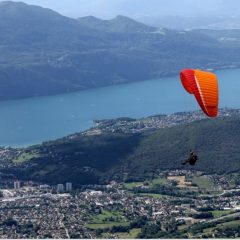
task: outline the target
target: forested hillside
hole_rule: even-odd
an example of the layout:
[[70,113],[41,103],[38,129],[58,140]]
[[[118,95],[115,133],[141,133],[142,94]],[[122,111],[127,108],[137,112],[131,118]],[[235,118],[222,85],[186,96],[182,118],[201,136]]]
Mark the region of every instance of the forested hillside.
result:
[[239,44],[234,42],[230,44],[220,41],[210,34],[196,31],[176,31],[148,26],[123,16],[119,16],[111,20],[103,20],[92,17],[73,19],[65,17],[51,10],[22,3],[8,1],[0,3],[0,100],[63,93],[97,87],[156,78],[177,74],[179,70],[186,67],[199,68],[211,68],[215,69],[224,67],[240,65],[240,53]]
[[[172,169],[192,169],[204,171],[205,173],[218,174],[240,171],[240,151],[239,147],[240,137],[240,119],[233,117],[197,121],[185,126],[180,126],[144,132],[136,134],[104,133],[97,135],[86,136],[79,134],[25,149],[23,154],[31,157],[13,167],[2,171],[15,174],[20,178],[32,179],[43,182],[52,183],[70,181],[77,185],[85,184],[102,183],[113,179],[129,181],[143,180],[151,178],[161,170]],[[187,156],[190,148],[194,148],[199,156],[199,160],[195,166],[182,166],[181,163]]]

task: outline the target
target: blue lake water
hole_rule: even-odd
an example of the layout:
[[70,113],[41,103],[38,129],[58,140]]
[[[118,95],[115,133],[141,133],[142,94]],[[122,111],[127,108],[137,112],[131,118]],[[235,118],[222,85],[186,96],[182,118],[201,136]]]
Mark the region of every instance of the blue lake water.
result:
[[[195,110],[199,109],[193,96],[188,94],[182,87],[178,76],[127,84],[107,87],[66,94],[51,96],[0,102],[0,146],[25,146],[39,143],[43,141],[55,139],[66,135],[84,130],[92,126],[94,119],[114,118],[125,116],[135,118],[145,117],[145,116],[183,111]],[[220,107],[240,108],[240,69],[234,69],[230,70],[223,70],[216,72],[219,80],[220,98]]]

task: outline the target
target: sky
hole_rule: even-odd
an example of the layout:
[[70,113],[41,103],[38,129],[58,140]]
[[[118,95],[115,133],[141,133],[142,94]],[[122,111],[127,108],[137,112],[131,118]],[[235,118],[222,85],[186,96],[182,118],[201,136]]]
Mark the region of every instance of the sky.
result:
[[135,18],[147,17],[149,16],[156,17],[170,15],[187,16],[191,16],[209,14],[215,15],[224,14],[233,15],[238,14],[240,7],[240,0],[21,0],[25,3],[45,7],[52,9],[66,16],[74,18],[91,15],[105,19],[109,19],[114,17],[117,15],[124,15]]

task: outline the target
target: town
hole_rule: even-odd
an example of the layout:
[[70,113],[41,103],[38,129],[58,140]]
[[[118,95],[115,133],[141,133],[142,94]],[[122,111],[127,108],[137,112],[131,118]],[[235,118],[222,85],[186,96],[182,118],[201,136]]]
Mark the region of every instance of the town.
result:
[[75,189],[71,183],[60,183],[55,186],[44,185],[32,182],[6,181],[1,190],[2,194],[0,201],[0,238],[119,238],[126,238],[149,237],[148,229],[158,229],[154,231],[160,232],[162,237],[169,237],[174,233],[184,237],[220,237],[227,233],[226,229],[230,228],[230,237],[239,237],[240,209],[240,193],[239,176],[204,175],[204,172],[185,170],[159,172],[159,176],[151,181],[124,183],[119,183],[112,181],[106,185],[92,185],[86,186],[82,189]]
[[[200,111],[195,111],[193,112],[182,112],[166,115],[158,115],[144,118],[140,119],[122,118],[115,119],[99,120],[95,120],[95,127],[82,133],[84,135],[90,135],[99,134],[102,132],[111,132],[132,133],[136,133],[163,128],[167,128],[190,123],[196,121],[208,118]],[[240,117],[240,110],[236,109],[231,109],[225,108],[219,110],[219,117]]]

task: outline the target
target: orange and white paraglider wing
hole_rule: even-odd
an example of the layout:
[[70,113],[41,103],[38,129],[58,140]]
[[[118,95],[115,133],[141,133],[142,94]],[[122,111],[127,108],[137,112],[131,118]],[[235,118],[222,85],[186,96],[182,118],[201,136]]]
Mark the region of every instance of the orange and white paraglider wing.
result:
[[218,100],[219,96],[218,85],[218,81],[216,75],[210,72],[206,72],[198,70],[195,70],[195,77],[197,88],[199,94],[194,95],[196,96],[197,101],[201,101],[203,104],[203,106],[200,105],[203,111],[210,117],[216,117],[218,113]]
[[181,81],[183,85],[187,92],[194,95],[198,103],[205,114],[210,117],[216,117],[218,113],[218,83],[216,75],[212,73],[198,70],[189,69],[185,69],[181,71],[180,75]]

